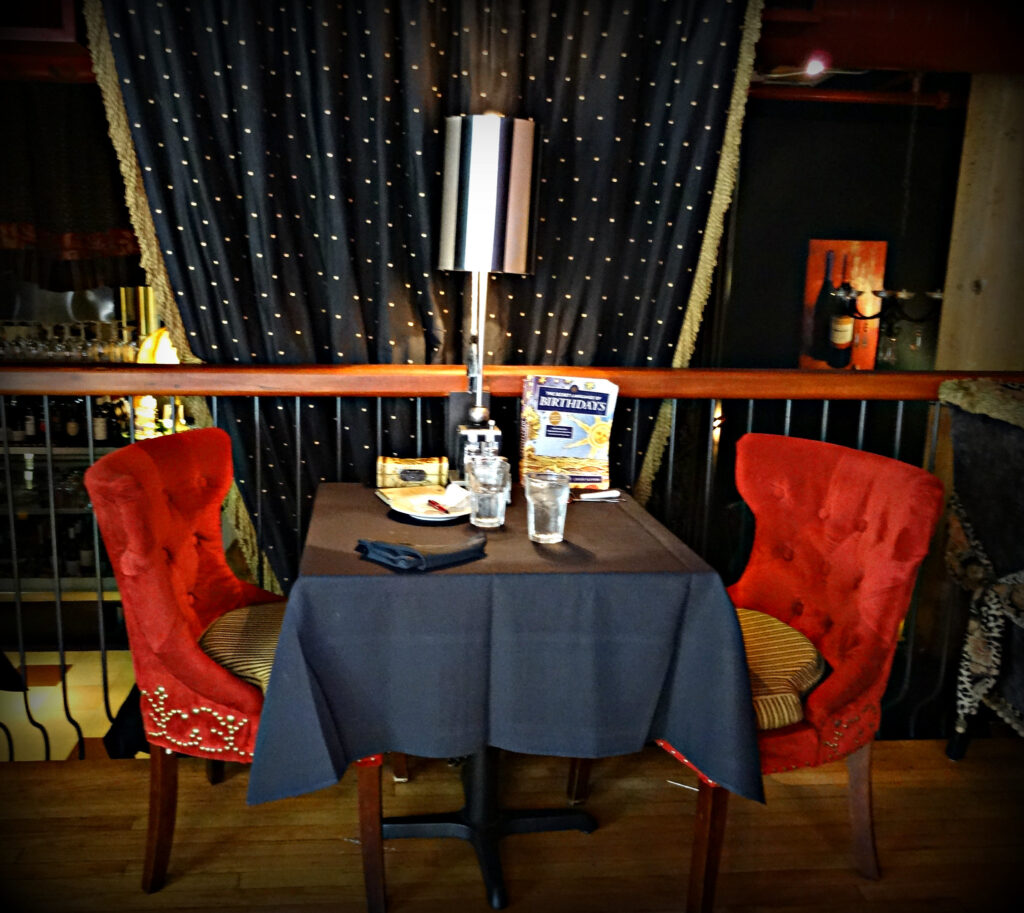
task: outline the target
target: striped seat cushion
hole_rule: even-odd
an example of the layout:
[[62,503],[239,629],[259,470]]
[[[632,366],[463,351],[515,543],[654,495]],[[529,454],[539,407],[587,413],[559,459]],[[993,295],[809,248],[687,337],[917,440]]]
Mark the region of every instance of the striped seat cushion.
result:
[[802,699],[821,679],[825,671],[825,660],[807,637],[774,617],[754,610],[737,608],[750,674],[752,692],[759,730],[778,729],[803,720]]
[[208,656],[241,678],[255,685],[265,692],[268,684],[286,603],[281,601],[247,606],[227,612],[211,624],[200,638],[199,645]]

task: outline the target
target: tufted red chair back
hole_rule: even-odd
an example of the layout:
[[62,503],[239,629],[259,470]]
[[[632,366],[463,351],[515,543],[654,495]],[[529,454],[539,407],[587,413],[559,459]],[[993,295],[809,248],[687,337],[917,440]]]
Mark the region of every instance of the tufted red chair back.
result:
[[763,434],[746,434],[737,444],[736,478],[739,492],[754,513],[756,525],[752,551],[742,577],[728,590],[735,604],[775,616],[805,634],[825,657],[832,671],[807,697],[804,722],[761,735],[762,766],[765,772],[823,763],[845,756],[872,738],[880,721],[880,701],[888,678],[901,623],[910,602],[919,566],[925,555],[944,500],[941,481],[922,469],[885,457],[818,441]]
[[236,577],[226,562],[222,541],[220,508],[232,480],[230,440],[226,432],[211,427],[138,442],[101,458],[85,473],[85,481],[121,594],[137,683],[142,694],[142,711],[148,742],[187,754],[229,760],[251,760],[263,697],[261,692],[208,657],[197,644],[207,626],[227,611],[246,605],[283,599]]

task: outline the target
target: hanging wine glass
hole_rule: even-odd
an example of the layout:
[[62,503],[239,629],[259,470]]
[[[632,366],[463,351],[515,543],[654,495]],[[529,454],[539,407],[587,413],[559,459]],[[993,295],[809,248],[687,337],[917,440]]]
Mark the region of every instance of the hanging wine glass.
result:
[[123,338],[126,351],[124,359],[127,362],[133,363],[137,362],[139,345],[136,327],[127,324],[123,328]]
[[109,322],[104,322],[100,325],[102,342],[107,359],[112,362],[121,362],[122,360],[120,347],[118,342],[117,325]]
[[98,326],[96,321],[88,321],[83,324],[83,331],[85,347],[85,351],[84,358],[91,362],[101,361],[103,353],[101,341],[98,332]]
[[39,330],[30,323],[26,321],[22,321],[17,326],[17,333],[15,342],[18,355],[23,359],[31,359],[36,357],[36,350],[39,344],[37,337]]
[[54,325],[40,325],[34,328],[30,323],[27,337],[26,356],[32,360],[48,358],[51,351]]
[[891,332],[882,334],[879,341],[876,357],[876,366],[880,366],[891,368],[896,366],[898,328],[893,328]]
[[66,358],[70,361],[74,362],[83,360],[86,355],[86,342],[84,336],[84,328],[81,323],[77,322],[72,324],[67,325],[66,348]]
[[877,316],[879,323],[879,340],[876,355],[876,367],[894,368],[897,360],[897,339],[899,332],[898,320],[901,312],[900,301],[912,297],[913,293],[904,290],[900,291],[881,289],[871,291],[879,300],[879,310]]

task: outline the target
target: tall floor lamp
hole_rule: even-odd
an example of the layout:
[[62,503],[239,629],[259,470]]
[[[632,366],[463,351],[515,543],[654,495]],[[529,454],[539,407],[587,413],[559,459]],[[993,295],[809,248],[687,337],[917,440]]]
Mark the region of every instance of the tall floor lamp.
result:
[[468,440],[496,442],[500,437],[484,403],[483,384],[488,276],[492,272],[526,274],[532,271],[533,238],[531,212],[535,186],[534,152],[536,135],[534,121],[493,114],[446,117],[446,133],[439,269],[471,272],[470,344],[467,359],[469,394],[454,394],[449,401],[449,452],[454,465],[461,467],[464,447]]

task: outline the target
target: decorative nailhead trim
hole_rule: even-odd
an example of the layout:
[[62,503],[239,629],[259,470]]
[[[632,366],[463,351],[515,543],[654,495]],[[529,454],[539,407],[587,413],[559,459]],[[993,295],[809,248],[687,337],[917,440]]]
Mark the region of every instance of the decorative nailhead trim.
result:
[[[244,759],[252,759],[252,753],[240,749],[235,743],[236,734],[250,722],[246,717],[237,718],[232,714],[222,714],[212,708],[204,706],[193,707],[189,710],[167,707],[167,692],[165,686],[157,686],[152,693],[146,690],[139,689],[149,706],[149,716],[154,729],[147,732],[147,736],[169,742],[183,749],[196,749],[209,753],[233,753]],[[190,730],[188,739],[175,738],[167,732],[168,724],[175,719],[188,720],[190,715],[197,717],[208,715],[214,719],[206,722],[207,734],[203,734],[199,726],[195,726]],[[204,744],[204,738],[216,738],[220,743]]]

